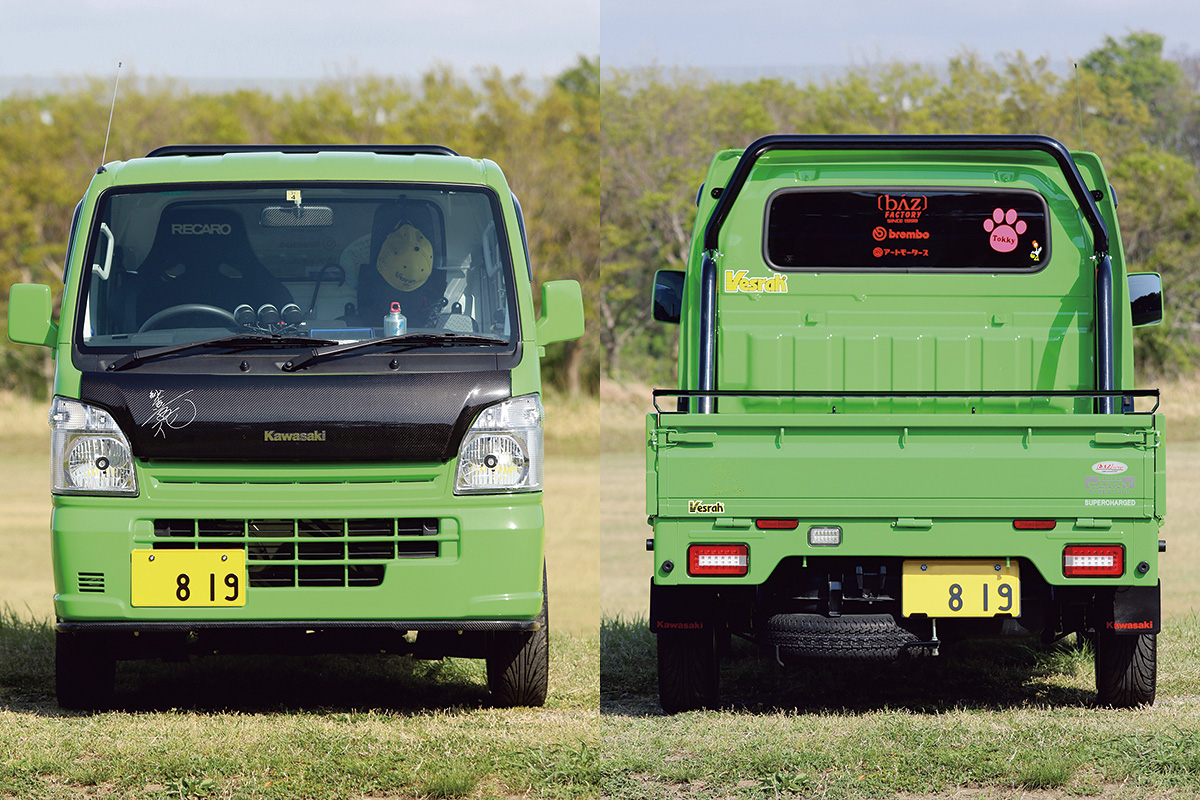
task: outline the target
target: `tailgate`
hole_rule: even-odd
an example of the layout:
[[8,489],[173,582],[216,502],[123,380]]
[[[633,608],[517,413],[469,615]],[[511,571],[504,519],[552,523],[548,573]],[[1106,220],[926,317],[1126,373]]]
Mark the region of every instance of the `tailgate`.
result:
[[1162,515],[1159,414],[975,415],[666,413],[649,416],[648,512],[659,517],[804,515],[813,516],[987,518],[1021,516],[1056,518],[1145,518]]

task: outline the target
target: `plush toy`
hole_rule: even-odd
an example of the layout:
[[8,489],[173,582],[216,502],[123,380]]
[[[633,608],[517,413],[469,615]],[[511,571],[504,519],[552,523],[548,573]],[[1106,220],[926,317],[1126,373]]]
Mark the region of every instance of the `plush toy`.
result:
[[401,221],[385,239],[382,244],[376,261],[376,269],[389,285],[403,292],[412,292],[423,285],[431,273],[434,257],[433,246],[422,232],[407,222]]

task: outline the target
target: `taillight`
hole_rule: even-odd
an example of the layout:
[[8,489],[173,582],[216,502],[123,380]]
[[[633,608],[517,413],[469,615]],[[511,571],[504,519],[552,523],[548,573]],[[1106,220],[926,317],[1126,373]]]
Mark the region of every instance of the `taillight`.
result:
[[748,572],[748,545],[705,545],[690,545],[688,552],[688,573],[692,576],[745,576]]
[[1026,520],[1014,520],[1013,525],[1014,529],[1019,530],[1053,530],[1056,526],[1056,520],[1024,519]]
[[1065,577],[1119,577],[1123,575],[1124,569],[1123,558],[1124,550],[1122,545],[1071,545],[1064,548],[1063,555],[1063,573]]
[[756,527],[760,530],[794,530],[798,527],[799,519],[755,519]]

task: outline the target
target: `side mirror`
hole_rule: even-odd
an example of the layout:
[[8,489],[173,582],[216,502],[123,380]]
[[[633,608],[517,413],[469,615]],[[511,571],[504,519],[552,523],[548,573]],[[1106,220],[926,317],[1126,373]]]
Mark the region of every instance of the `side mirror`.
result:
[[49,286],[38,284],[16,284],[11,287],[9,298],[8,335],[13,342],[46,346],[54,346],[58,335],[58,326],[52,320],[51,292]]
[[655,281],[653,295],[653,315],[655,320],[666,323],[678,324],[680,322],[683,298],[685,273],[677,270],[658,270],[655,274]]
[[1164,309],[1162,293],[1162,282],[1159,273],[1136,273],[1128,275],[1128,286],[1132,316],[1133,327],[1155,325],[1162,322]]
[[574,280],[548,281],[542,285],[541,315],[536,324],[537,345],[542,346],[551,343],[575,339],[584,333],[584,315],[581,289],[579,283]]

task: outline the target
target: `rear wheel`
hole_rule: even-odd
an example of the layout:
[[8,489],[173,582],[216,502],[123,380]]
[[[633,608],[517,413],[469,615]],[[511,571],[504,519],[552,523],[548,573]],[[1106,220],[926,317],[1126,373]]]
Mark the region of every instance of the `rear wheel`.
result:
[[1156,634],[1117,635],[1100,632],[1095,638],[1095,668],[1098,704],[1115,707],[1133,707],[1154,702],[1156,693]]
[[705,629],[697,631],[665,631],[657,633],[658,674],[660,705],[667,714],[717,706],[719,696],[719,659],[715,632],[710,624]]
[[102,638],[59,632],[55,634],[56,648],[56,693],[60,708],[78,710],[102,710],[111,706],[113,697],[115,680],[115,659],[110,644]]
[[495,705],[501,707],[528,706],[544,706],[548,690],[549,655],[548,600],[545,567],[543,573],[543,602],[542,609],[537,619],[541,626],[535,631],[497,632],[490,636],[486,657],[488,684]]

